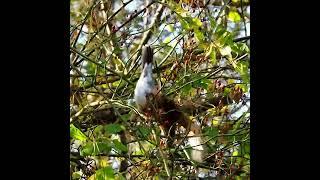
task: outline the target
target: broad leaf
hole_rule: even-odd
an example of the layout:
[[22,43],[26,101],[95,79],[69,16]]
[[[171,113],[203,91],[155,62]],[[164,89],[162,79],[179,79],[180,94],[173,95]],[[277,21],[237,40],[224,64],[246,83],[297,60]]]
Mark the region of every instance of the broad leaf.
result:
[[82,131],[77,128],[72,124],[70,126],[70,136],[75,139],[82,141],[88,140],[87,139],[86,135],[81,132]]
[[218,134],[218,129],[214,127],[208,127],[204,128],[204,130],[205,134],[211,138],[213,138],[217,136]]
[[100,168],[102,169],[97,170],[95,174],[90,177],[89,179],[104,180],[114,180],[115,178],[114,172],[112,168],[113,167],[107,166],[109,167]]
[[124,127],[119,124],[109,124],[105,126],[106,133],[107,132],[111,134],[115,134],[120,132],[125,129],[124,128]]
[[140,126],[142,127],[138,127],[138,131],[137,132],[138,136],[143,137],[144,138],[150,134],[152,130],[149,128],[144,127]]
[[122,152],[127,152],[128,150],[126,146],[119,141],[117,140],[113,140],[114,148],[119,151]]

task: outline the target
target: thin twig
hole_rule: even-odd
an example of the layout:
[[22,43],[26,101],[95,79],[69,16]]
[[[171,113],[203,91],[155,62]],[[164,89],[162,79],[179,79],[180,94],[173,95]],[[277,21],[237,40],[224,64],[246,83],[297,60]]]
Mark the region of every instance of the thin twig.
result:
[[109,68],[102,65],[91,59],[85,55],[80,52],[76,49],[72,47],[70,47],[71,50],[76,53],[83,57],[85,59],[99,66],[100,67],[101,67],[120,77],[121,78],[122,78],[131,85],[135,85],[134,84],[121,74]]

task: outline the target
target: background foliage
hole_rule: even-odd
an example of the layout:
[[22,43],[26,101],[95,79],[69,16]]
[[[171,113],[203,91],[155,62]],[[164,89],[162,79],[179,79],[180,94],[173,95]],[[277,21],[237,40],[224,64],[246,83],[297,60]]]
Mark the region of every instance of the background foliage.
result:
[[[170,171],[170,176],[185,179],[194,177],[200,172],[200,176],[213,177],[220,179],[248,179],[250,174],[250,107],[250,66],[249,61],[250,55],[249,40],[250,8],[248,0],[211,0],[204,1],[198,0],[167,0],[157,1],[147,0],[143,1],[133,0],[124,1],[116,0],[71,0],[70,45],[70,136],[70,172],[73,179],[125,179],[129,173],[132,179],[161,179],[166,178],[167,174],[165,167],[166,163],[161,155],[159,141],[152,136],[152,132],[158,133],[159,129],[156,125],[152,125],[141,122],[134,122],[130,117],[135,114],[139,115],[132,99],[134,88],[141,71],[139,67],[140,61],[141,47],[146,44],[153,46],[156,65],[154,71],[156,79],[162,86],[161,92],[183,105],[183,111],[192,119],[197,119],[202,124],[202,135],[207,153],[207,161],[199,164],[191,162],[184,152],[191,148],[179,146],[176,150],[177,158],[173,159],[173,167]],[[123,160],[129,160],[131,164],[131,171],[119,173],[119,163]],[[124,131],[131,134],[131,142],[124,142],[122,136]],[[129,143],[137,145],[130,147]]]

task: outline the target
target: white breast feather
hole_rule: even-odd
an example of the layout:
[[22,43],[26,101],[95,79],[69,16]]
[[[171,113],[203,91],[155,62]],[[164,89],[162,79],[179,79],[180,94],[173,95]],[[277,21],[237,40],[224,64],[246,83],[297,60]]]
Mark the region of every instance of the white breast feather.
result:
[[146,64],[144,68],[136,85],[134,96],[135,101],[138,106],[144,106],[146,103],[146,98],[147,94],[155,93],[154,92],[156,87],[155,86],[154,81],[152,75],[152,64],[150,63],[148,64]]
[[202,145],[201,144],[201,137],[192,137],[188,139],[188,143],[193,149],[191,151],[191,156],[194,161],[201,162],[203,161],[202,152],[204,149]]

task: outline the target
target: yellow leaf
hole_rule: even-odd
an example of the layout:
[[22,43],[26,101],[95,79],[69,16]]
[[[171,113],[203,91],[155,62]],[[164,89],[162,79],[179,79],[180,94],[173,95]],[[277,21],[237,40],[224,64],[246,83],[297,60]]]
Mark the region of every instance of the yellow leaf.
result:
[[217,120],[212,120],[212,125],[214,126],[218,126],[219,125],[219,121]]
[[201,25],[202,27],[202,23],[200,19],[198,18],[193,18],[192,20],[196,25],[200,27]]
[[234,79],[228,79],[228,84],[232,84],[236,81]]
[[107,89],[108,88],[107,84],[102,84],[102,86],[101,84],[102,88]]
[[94,174],[87,179],[89,180],[96,180],[96,175]]
[[174,30],[173,26],[174,25],[171,24],[167,25],[165,29],[170,32],[173,32]]
[[170,42],[171,40],[171,38],[170,37],[166,37],[163,42],[163,43],[167,43],[166,44]]
[[211,43],[209,48],[207,49],[209,49],[205,56],[205,57],[209,57],[213,49],[213,44]]
[[109,165],[107,161],[105,159],[101,159],[99,162],[100,167],[107,167]]
[[238,12],[234,11],[230,11],[228,15],[228,19],[231,21],[235,22],[239,22],[241,19],[241,17]]
[[232,154],[232,156],[238,156],[239,152],[238,151],[234,151]]
[[213,118],[212,123],[213,126],[218,126],[220,123],[222,119],[222,116],[217,116]]

